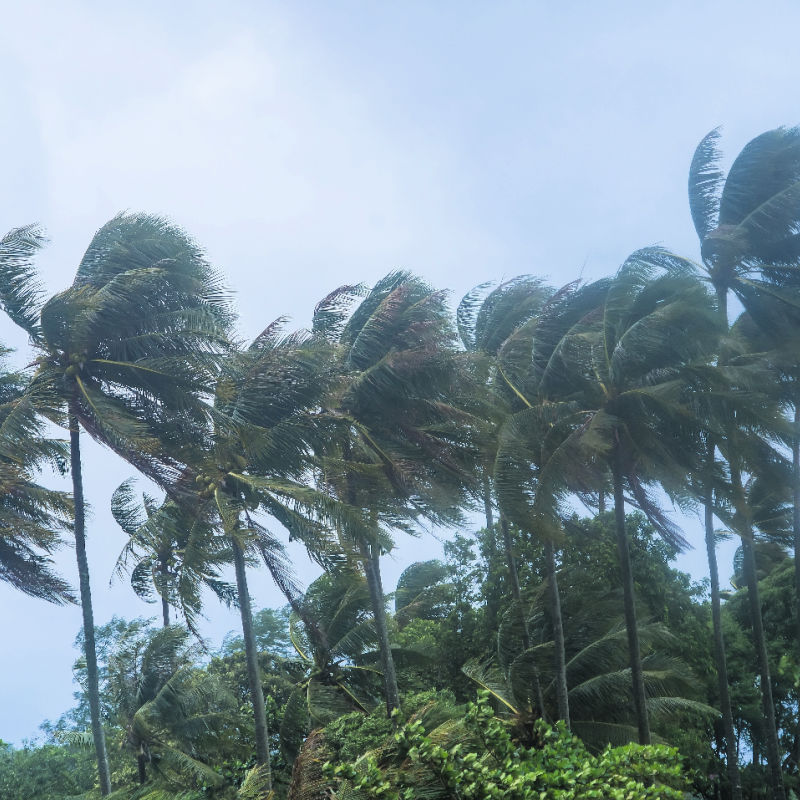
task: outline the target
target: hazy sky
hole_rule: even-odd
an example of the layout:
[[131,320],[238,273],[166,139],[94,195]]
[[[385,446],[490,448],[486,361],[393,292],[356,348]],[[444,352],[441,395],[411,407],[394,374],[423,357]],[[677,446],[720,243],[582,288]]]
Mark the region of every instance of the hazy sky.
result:
[[[49,291],[66,287],[93,232],[120,209],[168,214],[196,237],[236,290],[243,336],[252,337],[274,318],[288,313],[298,327],[307,323],[314,303],[338,284],[374,280],[397,266],[411,269],[459,298],[476,283],[532,271],[558,283],[610,273],[635,248],[659,242],[693,258],[698,251],[686,203],[686,174],[695,144],[709,129],[723,124],[723,144],[731,157],[758,132],[796,122],[800,5],[792,2],[664,2],[370,2],[73,2],[5,3],[0,31],[0,135],[6,191],[0,195],[0,228],[39,221],[53,240],[39,261]],[[56,609],[0,586],[0,739],[18,741],[71,706],[73,639],[81,623],[78,608]],[[133,471],[113,456],[88,443],[84,452],[86,492],[94,510],[88,526],[96,620],[158,612],[137,600],[124,584],[107,586],[113,563],[125,540],[108,513],[110,492]],[[394,562],[387,560],[386,587],[391,587],[404,564],[437,554],[437,542],[427,539],[401,546]],[[209,604],[206,631],[214,644],[237,623],[236,615]],[[282,601],[266,578],[252,579],[256,604],[277,605]],[[25,351],[25,343],[2,317],[0,339]],[[706,573],[699,549],[679,562],[699,577]],[[75,581],[73,552],[60,555],[63,572]],[[723,578],[730,573],[730,551],[720,564]],[[312,575],[298,552],[298,572]]]

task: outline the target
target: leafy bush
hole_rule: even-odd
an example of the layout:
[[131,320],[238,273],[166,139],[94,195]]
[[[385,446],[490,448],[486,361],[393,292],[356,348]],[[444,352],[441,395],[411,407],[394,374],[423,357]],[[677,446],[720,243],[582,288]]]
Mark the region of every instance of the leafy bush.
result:
[[369,752],[354,764],[326,765],[325,772],[336,786],[336,797],[340,800],[417,800],[421,797],[433,800],[587,800],[594,798],[609,800],[682,800],[685,784],[677,751],[670,747],[629,745],[607,749],[594,756],[560,724],[553,728],[540,721],[532,723],[532,746],[524,746],[513,740],[505,723],[495,717],[486,693],[481,693],[478,702],[469,706],[464,719],[443,724],[427,733],[421,719],[410,720],[395,733],[393,751]]

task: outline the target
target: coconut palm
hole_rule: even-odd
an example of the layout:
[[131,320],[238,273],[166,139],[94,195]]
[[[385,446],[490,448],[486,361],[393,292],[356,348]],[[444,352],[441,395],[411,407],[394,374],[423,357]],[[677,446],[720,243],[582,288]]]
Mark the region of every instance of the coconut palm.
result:
[[367,713],[374,708],[379,697],[380,673],[371,664],[378,660],[376,631],[371,612],[369,591],[363,573],[351,570],[343,570],[334,575],[324,575],[311,584],[296,604],[290,619],[290,637],[299,659],[300,672],[286,705],[280,731],[281,745],[289,759],[294,760],[305,737],[312,728],[322,727],[336,717],[354,711]]
[[[482,432],[480,454],[483,498],[489,542],[495,542],[493,509],[495,492],[493,486],[498,444],[497,437],[503,423],[522,403],[503,376],[502,369],[498,369],[498,355],[506,342],[520,327],[539,314],[554,291],[539,278],[523,275],[500,284],[484,283],[471,290],[461,301],[457,310],[458,334],[469,356],[469,365],[474,374],[475,390],[466,394],[465,401],[475,403],[475,414],[490,423]],[[501,513],[500,524],[503,548],[513,600],[521,621],[523,642],[526,649],[530,646],[516,560],[507,516]],[[542,695],[534,674],[537,696]],[[540,712],[545,713],[541,703]]]
[[27,332],[36,353],[30,393],[41,413],[70,430],[70,461],[74,501],[74,526],[93,737],[102,794],[109,794],[111,786],[100,713],[93,615],[86,544],[85,508],[80,449],[81,428],[160,484],[170,486],[183,469],[179,454],[181,441],[193,439],[206,418],[201,399],[213,377],[217,352],[224,346],[231,313],[217,277],[194,242],[185,233],[161,218],[142,215],[118,215],[97,232],[80,262],[72,286],[43,302],[32,262],[45,239],[36,226],[15,229],[0,240],[0,306]]
[[556,563],[556,544],[562,539],[561,518],[572,492],[589,493],[597,482],[597,472],[582,432],[585,415],[579,403],[587,376],[573,368],[570,350],[570,339],[598,309],[605,283],[586,285],[571,284],[554,293],[540,308],[538,313],[517,329],[505,340],[498,354],[498,369],[503,382],[516,398],[516,410],[508,416],[501,427],[494,468],[496,488],[501,508],[517,526],[540,539],[544,545],[550,616],[554,632],[558,717],[569,725],[569,706],[563,629]]
[[167,498],[159,506],[148,493],[142,493],[141,503],[136,500],[133,479],[129,479],[119,486],[112,495],[111,508],[114,518],[129,538],[118,558],[114,576],[129,575],[132,588],[139,597],[148,602],[153,602],[155,594],[161,602],[163,627],[170,626],[170,608],[178,608],[188,628],[197,636],[196,621],[202,606],[201,591],[207,587],[224,603],[231,605],[236,599],[235,588],[220,577],[220,569],[231,561],[230,549],[221,538],[210,535],[207,526],[183,505]]
[[[570,637],[568,668],[573,731],[592,749],[601,750],[608,745],[619,745],[636,740],[638,733],[636,720],[629,703],[630,672],[624,621],[596,614],[579,636]],[[647,623],[639,626],[640,643],[644,649],[643,678],[646,687],[648,712],[658,724],[667,723],[684,714],[714,717],[717,711],[691,697],[698,693],[699,683],[686,664],[668,652],[675,644],[674,635],[658,623]],[[552,642],[545,642],[526,652],[518,652],[511,658],[507,656],[500,661],[468,662],[462,671],[482,688],[492,693],[503,711],[512,715],[522,724],[531,719],[532,711],[528,691],[530,673],[535,666],[544,678],[546,705],[553,710],[557,709],[556,687],[557,677],[552,668]],[[498,651],[505,646],[501,629]]]
[[585,415],[581,436],[586,447],[594,451],[596,464],[612,475],[617,547],[621,571],[634,700],[640,744],[650,740],[646,693],[643,678],[624,504],[630,501],[644,511],[661,536],[676,545],[685,543],[680,532],[653,499],[647,488],[659,485],[678,496],[685,491],[685,477],[693,469],[692,453],[700,433],[691,409],[692,371],[698,363],[707,364],[718,340],[718,316],[713,303],[690,263],[660,248],[647,248],[631,254],[607,286],[598,317],[571,336],[571,356],[585,375],[592,377],[581,399]]
[[[746,309],[769,330],[769,317],[759,312],[762,301],[780,299],[797,308],[798,303],[794,292],[787,292],[783,281],[795,272],[800,256],[800,128],[778,128],[762,134],[748,143],[734,161],[727,175],[720,169],[719,128],[706,135],[696,149],[689,172],[689,200],[692,217],[701,245],[702,264],[716,292],[721,316],[726,327],[728,322],[728,294],[734,293]],[[707,511],[706,535],[712,578],[712,598],[719,677],[724,709],[729,771],[736,800],[741,794],[733,741],[733,730],[724,675],[724,644],[719,626],[719,594],[715,554],[712,539],[713,515]],[[770,733],[768,751],[774,791],[777,797],[784,797],[771,692],[771,682],[768,671],[761,674],[762,701]],[[749,587],[754,610],[759,612],[757,581]],[[765,645],[757,636],[755,644],[761,663],[766,664]],[[708,444],[706,460],[713,465],[715,442],[713,438]],[[796,485],[800,488],[800,454],[798,450]],[[752,547],[745,545],[745,559],[752,561]],[[751,563],[746,572],[754,576],[756,567]],[[800,571],[797,585],[800,598]]]
[[388,715],[399,705],[399,693],[386,620],[385,598],[380,573],[380,556],[392,549],[390,530],[413,532],[417,518],[437,524],[450,524],[459,519],[467,483],[471,480],[473,417],[455,408],[453,397],[461,379],[458,372],[454,336],[443,295],[406,272],[388,274],[367,293],[348,318],[349,309],[362,291],[357,287],[344,287],[328,295],[315,309],[314,334],[336,348],[336,366],[340,379],[324,399],[326,416],[336,424],[320,457],[320,483],[333,497],[364,512],[360,524],[339,529],[343,539],[357,551],[367,579],[380,646]]
[[62,533],[68,530],[73,511],[71,499],[66,493],[45,488],[34,481],[34,473],[43,463],[58,467],[63,465],[65,454],[63,443],[45,438],[40,419],[26,393],[27,375],[2,369],[2,360],[10,351],[0,346],[0,580],[31,596],[59,604],[75,602],[72,591],[65,581],[53,572],[51,555],[62,543]]
[[[327,569],[338,563],[338,546],[331,532],[333,527],[361,517],[310,486],[312,452],[322,436],[317,419],[321,397],[327,387],[329,353],[302,333],[283,336],[281,320],[269,326],[247,349],[231,353],[225,360],[216,387],[212,414],[213,429],[206,441],[198,443],[191,456],[194,488],[198,497],[195,524],[206,529],[199,537],[204,542],[220,541],[230,550],[235,568],[237,597],[241,617],[250,692],[254,712],[257,762],[268,771],[269,753],[267,721],[245,568],[261,559],[291,604],[299,596],[281,540],[268,530],[258,514],[266,514],[289,530],[289,537],[304,542],[311,556]],[[212,551],[218,550],[218,544],[210,544]]]

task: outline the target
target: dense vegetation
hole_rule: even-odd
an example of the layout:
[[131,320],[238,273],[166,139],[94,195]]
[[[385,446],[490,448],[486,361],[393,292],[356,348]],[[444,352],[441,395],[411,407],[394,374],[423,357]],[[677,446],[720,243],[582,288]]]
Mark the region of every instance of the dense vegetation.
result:
[[[786,797],[800,784],[800,374],[800,129],[775,129],[753,140],[723,174],[714,131],[701,142],[691,163],[688,199],[701,246],[700,264],[655,246],[635,251],[610,278],[553,288],[532,275],[475,288],[450,315],[445,295],[409,273],[393,272],[372,287],[343,286],[316,304],[311,330],[289,333],[278,319],[247,346],[234,339],[235,312],[218,276],[186,233],[151,215],[120,215],[96,233],[68,289],[46,300],[40,292],[32,260],[45,240],[34,226],[15,230],[0,240],[0,306],[28,335],[36,354],[28,370],[0,374],[1,577],[22,591],[55,603],[81,603],[76,708],[43,726],[44,742],[0,751],[0,794],[4,799],[109,796],[129,798],[361,798],[573,798]],[[140,597],[160,603],[160,621],[118,619],[96,628],[92,609],[80,450],[83,432],[110,448],[164,493],[159,500],[127,480],[109,501],[128,542],[117,567]],[[444,561],[416,563],[404,572],[392,597],[383,592],[381,561],[401,535],[422,535],[425,525],[448,531]],[[668,501],[703,518],[711,581],[700,586],[668,565],[689,542],[665,507]],[[209,655],[196,633],[208,591],[241,612],[241,632]],[[284,609],[252,609],[247,570],[266,568],[288,601]],[[323,575],[302,592],[277,530],[284,529],[320,567]],[[77,594],[52,571],[51,552],[64,539],[74,539],[80,579]],[[740,539],[729,592],[723,592],[715,550],[721,535]],[[46,463],[73,477],[71,496],[36,483]],[[50,438],[50,422],[70,432],[68,441]]]

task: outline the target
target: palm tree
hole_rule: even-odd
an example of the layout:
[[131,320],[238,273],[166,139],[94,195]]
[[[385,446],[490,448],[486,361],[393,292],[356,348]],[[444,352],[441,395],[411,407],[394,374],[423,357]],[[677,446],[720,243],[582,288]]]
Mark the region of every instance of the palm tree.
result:
[[[701,245],[702,263],[715,290],[723,323],[728,325],[728,293],[733,292],[751,315],[769,330],[770,322],[760,311],[759,305],[766,299],[781,299],[796,307],[797,299],[782,286],[787,276],[794,274],[800,258],[800,128],[778,128],[762,134],[748,143],[735,160],[726,176],[720,168],[719,129],[713,130],[703,138],[695,152],[689,172],[689,200],[692,217]],[[719,679],[723,697],[729,770],[736,800],[742,795],[732,740],[733,730],[725,680],[724,644],[719,626],[719,592],[712,533],[713,515],[706,511],[706,534],[712,585],[712,598]],[[756,633],[755,646],[763,667],[761,677],[762,698],[769,731],[768,753],[775,795],[782,799],[784,792],[779,761],[777,735],[765,646]],[[754,578],[748,589],[754,613],[760,615],[757,583]],[[748,574],[755,576],[752,548],[747,544],[744,557],[749,561]],[[713,439],[708,444],[707,461],[713,464],[715,443]],[[800,488],[800,453],[798,449],[795,484]],[[800,599],[800,569],[797,578]]]
[[257,519],[258,511],[268,515],[288,529],[290,537],[303,541],[312,557],[328,569],[338,561],[338,546],[330,529],[350,517],[346,508],[310,486],[312,452],[321,435],[316,418],[322,395],[327,386],[326,350],[302,334],[282,335],[282,320],[269,326],[246,350],[231,353],[224,362],[216,388],[212,414],[213,430],[207,439],[198,443],[191,457],[194,480],[189,483],[199,495],[195,524],[206,530],[198,536],[213,552],[219,549],[214,537],[230,550],[234,562],[238,603],[241,617],[250,692],[254,711],[257,762],[268,772],[270,759],[267,720],[246,573],[247,565],[259,556],[290,603],[296,603],[299,594],[282,543]]
[[592,467],[592,452],[586,449],[582,429],[585,416],[576,398],[581,397],[585,376],[573,369],[570,360],[570,339],[596,310],[604,287],[603,282],[587,286],[569,284],[553,294],[527,322],[518,328],[505,340],[498,354],[498,370],[506,389],[515,396],[517,409],[507,417],[501,429],[494,468],[496,488],[501,508],[516,525],[540,538],[544,544],[550,615],[554,633],[558,716],[569,725],[569,700],[564,639],[555,550],[562,533],[561,520],[568,497],[574,492],[590,492],[597,481],[596,471]]
[[350,570],[343,570],[334,575],[326,574],[316,580],[298,600],[290,621],[290,638],[300,660],[301,669],[286,705],[280,731],[281,744],[289,759],[294,760],[309,729],[323,726],[340,715],[355,711],[367,713],[375,707],[380,672],[369,665],[380,658],[374,649],[377,644],[376,630],[371,612],[369,591],[363,574]]
[[[490,422],[481,438],[481,466],[483,498],[489,542],[494,544],[493,488],[495,463],[497,458],[498,434],[505,419],[520,406],[520,401],[498,368],[498,356],[506,343],[520,327],[539,314],[553,292],[540,278],[524,275],[500,284],[484,283],[471,290],[461,301],[457,310],[458,333],[464,348],[471,357],[469,365],[474,373],[475,391],[466,394],[463,404],[475,403],[475,415]],[[507,515],[501,513],[500,526],[510,588],[522,628],[521,633],[525,649],[531,647],[517,567]],[[535,673],[533,677],[537,697],[541,697],[541,688]],[[544,715],[544,703],[539,703],[540,714]]]
[[380,573],[380,556],[392,549],[390,530],[414,531],[414,521],[421,518],[436,524],[450,524],[459,518],[466,485],[471,479],[473,450],[466,441],[474,432],[472,416],[456,409],[452,398],[459,382],[453,332],[443,295],[406,272],[388,274],[370,290],[348,318],[348,310],[361,291],[358,287],[343,287],[327,296],[315,309],[314,334],[336,348],[339,380],[324,399],[324,410],[334,425],[327,447],[320,451],[320,482],[332,496],[351,507],[362,509],[362,520],[339,529],[348,546],[356,549],[367,579],[380,646],[388,715],[399,706],[399,693],[386,620],[385,598]]
[[686,474],[693,469],[691,455],[700,434],[690,408],[691,368],[707,362],[718,341],[717,311],[690,263],[662,249],[649,247],[631,255],[607,286],[598,318],[572,336],[572,355],[586,376],[593,377],[582,398],[585,410],[581,436],[585,438],[584,446],[595,451],[597,463],[612,475],[617,548],[621,572],[634,700],[640,744],[651,741],[635,607],[634,585],[625,520],[625,503],[630,500],[644,512],[662,536],[677,546],[684,542],[680,532],[649,495],[647,486],[662,485],[668,492],[683,493]]
[[80,447],[81,428],[160,484],[169,486],[183,469],[179,455],[181,441],[193,439],[205,418],[201,398],[213,376],[217,351],[224,347],[231,314],[218,280],[195,243],[184,232],[160,218],[146,215],[119,215],[98,230],[83,257],[71,286],[43,303],[32,261],[45,239],[35,225],[13,230],[0,241],[0,303],[9,316],[26,331],[37,354],[30,392],[41,413],[70,430],[70,460],[74,501],[74,526],[92,728],[102,795],[112,790],[100,713],[94,625],[86,544],[85,508]]
[[235,588],[221,578],[220,569],[232,560],[230,549],[220,537],[214,537],[198,517],[181,504],[167,498],[159,505],[146,493],[142,493],[142,503],[136,502],[133,479],[128,479],[115,490],[111,502],[112,515],[129,538],[117,560],[115,575],[129,574],[131,585],[135,593],[145,601],[152,602],[154,593],[161,601],[163,627],[170,626],[170,607],[178,609],[190,631],[197,635],[196,620],[201,611],[201,592],[204,587],[209,589],[224,603],[231,605],[236,599]]
[[[0,579],[28,595],[57,604],[75,603],[73,592],[66,582],[53,572],[51,555],[62,543],[62,532],[68,530],[73,511],[71,499],[67,493],[48,489],[35,482],[33,474],[40,465],[47,462],[57,467],[63,464],[65,453],[63,443],[45,438],[39,418],[26,392],[27,376],[21,373],[0,369]],[[11,351],[0,346],[0,360]]]
[[131,636],[126,637],[109,657],[106,677],[107,691],[115,722],[125,731],[124,747],[136,757],[139,785],[146,783],[148,767],[152,765],[160,775],[168,777],[174,772],[179,780],[187,773],[213,786],[222,782],[221,776],[196,756],[195,738],[220,722],[219,707],[225,705],[225,689],[207,673],[195,668],[199,655],[198,648],[190,643],[188,630],[179,626],[141,632],[134,623]]

